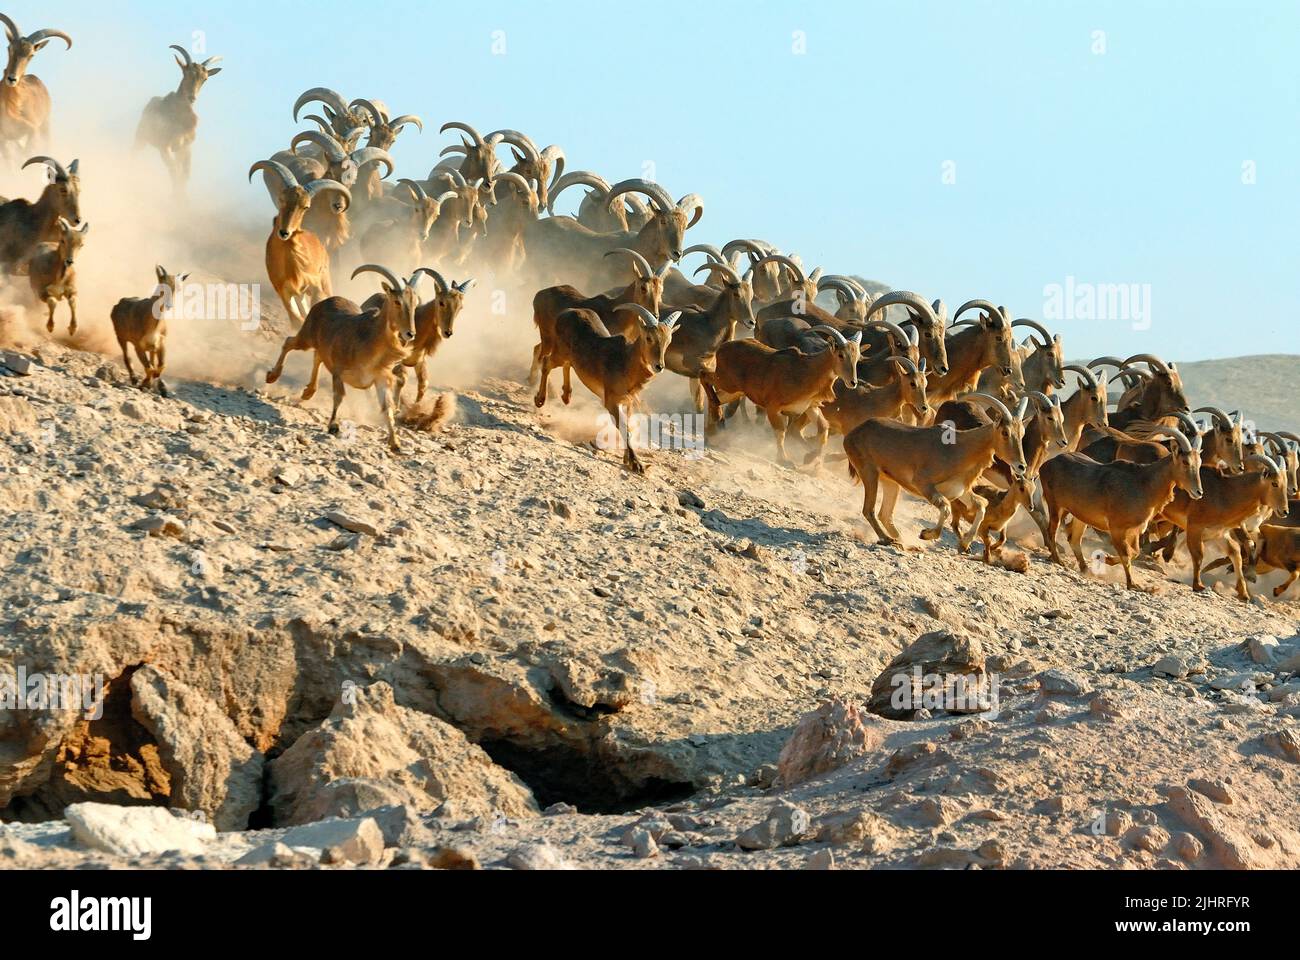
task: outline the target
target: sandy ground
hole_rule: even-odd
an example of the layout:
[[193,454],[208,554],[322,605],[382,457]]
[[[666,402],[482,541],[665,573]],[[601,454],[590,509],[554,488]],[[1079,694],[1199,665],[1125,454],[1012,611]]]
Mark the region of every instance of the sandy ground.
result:
[[[930,508],[910,503],[901,511],[906,547],[879,547],[863,529],[860,491],[834,466],[815,476],[774,466],[766,428],[736,429],[697,459],[674,450],[650,451],[647,477],[624,475],[614,454],[593,448],[598,408],[582,390],[569,411],[554,401],[539,413],[521,382],[491,378],[457,395],[457,418],[438,435],[404,433],[405,454],[389,455],[371,421],[374,397],[349,397],[343,436],[326,436],[324,400],[297,406],[286,387],[268,391],[172,376],[173,399],[145,395],[126,384],[116,361],[46,344],[29,376],[0,378],[0,502],[3,506],[0,664],[103,673],[110,687],[147,663],[202,690],[250,746],[272,760],[328,715],[346,683],[389,682],[399,704],[453,725],[534,790],[539,807],[568,804],[547,816],[477,817],[423,809],[422,849],[457,846],[486,866],[504,865],[521,844],[544,840],[570,866],[789,867],[834,863],[844,866],[1295,866],[1297,763],[1276,738],[1296,725],[1294,666],[1295,600],[1238,602],[1222,580],[1194,596],[1183,568],[1139,570],[1144,592],[1124,591],[1114,570],[1095,577],[1050,565],[1030,524],[1018,526],[1031,562],[1023,574],[957,555],[952,537],[924,546],[914,536]],[[793,788],[771,788],[769,772],[798,719],[829,697],[862,703],[883,666],[921,634],[943,628],[975,636],[1002,680],[1000,710],[982,719],[944,714],[909,722],[879,721],[883,742],[838,770]],[[65,747],[79,732],[74,716],[0,717],[0,807],[11,861],[22,866],[106,859],[71,842],[55,814],[65,801],[164,802],[127,760],[147,757],[125,726],[95,730],[112,757],[105,782]],[[785,846],[750,852],[734,842],[781,801],[806,810],[811,825]],[[277,834],[228,830],[196,864],[223,865]],[[650,395],[653,405],[687,411],[684,382],[666,376]],[[659,852],[640,858],[622,839],[635,821],[649,820]],[[1078,679],[1073,693],[1044,695],[1037,675],[1053,667]],[[271,365],[276,338],[269,333],[242,346],[254,370]],[[455,381],[455,340],[433,365],[433,382]],[[1164,656],[1180,657],[1190,675],[1170,678],[1151,669]],[[324,516],[342,510],[367,530],[346,531]],[[422,862],[423,854],[395,846],[383,860]],[[1218,800],[1186,787],[1189,781],[1219,783]]]

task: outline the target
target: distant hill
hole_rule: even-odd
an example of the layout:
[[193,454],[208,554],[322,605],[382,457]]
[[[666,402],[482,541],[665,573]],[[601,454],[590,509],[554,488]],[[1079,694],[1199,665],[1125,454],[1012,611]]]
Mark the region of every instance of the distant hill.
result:
[[1300,355],[1257,355],[1234,358],[1178,363],[1177,367],[1183,379],[1186,392],[1193,408],[1205,405],[1217,406],[1229,412],[1239,409],[1260,428],[1267,430],[1300,430]]

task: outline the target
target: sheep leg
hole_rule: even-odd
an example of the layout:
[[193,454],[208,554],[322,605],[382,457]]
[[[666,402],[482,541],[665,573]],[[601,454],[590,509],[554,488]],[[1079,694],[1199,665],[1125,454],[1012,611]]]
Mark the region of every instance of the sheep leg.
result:
[[306,344],[301,343],[298,336],[294,335],[285,339],[278,359],[275,365],[266,375],[266,380],[268,384],[276,382],[283,372],[283,366],[288,353],[302,349],[308,349]]
[[774,409],[767,409],[766,413],[768,421],[775,435],[776,447],[779,461],[782,465],[793,466],[793,462],[789,457],[785,448],[785,438],[787,426],[787,418],[782,414]]
[[570,404],[572,395],[571,376],[572,365],[566,362],[563,366],[563,384],[561,396],[562,402],[566,405]]
[[391,451],[395,453],[402,453],[402,448],[396,430],[394,407],[390,395],[391,383],[381,378],[376,380],[374,385],[381,412],[385,418],[388,430],[388,444]]
[[974,538],[983,523],[988,505],[987,500],[977,494],[971,493],[974,507],[974,513],[971,519],[965,537],[958,534],[959,540],[959,551],[963,554],[967,553]]
[[137,357],[143,369],[144,374],[141,384],[142,389],[147,389],[152,383],[153,378],[152,371],[152,364],[150,360],[148,351],[144,350],[139,344],[134,344],[134,349]]
[[417,380],[417,386],[416,403],[419,403],[425,395],[427,388],[427,361],[422,357],[415,365]]
[[701,379],[701,385],[704,391],[707,403],[708,413],[706,420],[706,435],[715,432],[719,425],[723,424],[722,413],[722,405],[714,386],[706,380]]
[[1288,572],[1288,578],[1273,589],[1273,597],[1280,598],[1286,591],[1300,576],[1300,569],[1293,569]]
[[545,403],[549,389],[548,381],[552,368],[550,354],[546,354],[541,357],[540,379],[537,393],[534,398],[535,405],[539,408],[543,407]]
[[689,388],[694,407],[697,412],[703,412],[705,409],[705,399],[699,378],[693,377],[689,379]]
[[631,436],[628,427],[628,422],[621,408],[619,403],[610,398],[606,398],[605,406],[607,411],[619,428],[620,437],[624,445],[623,467],[630,472],[637,474],[645,474],[645,467],[634,452]]
[[314,395],[318,388],[319,373],[322,363],[321,355],[317,352],[313,352],[313,362],[312,369],[309,381],[300,397],[300,402],[305,402],[311,399]]
[[119,340],[119,345],[122,351],[124,363],[128,373],[130,382],[133,385],[137,384],[138,380],[131,363],[127,347],[127,341],[123,340]]
[[1083,535],[1086,531],[1086,525],[1072,516],[1068,521],[1067,532],[1067,538],[1081,573],[1086,573],[1089,569],[1087,561],[1084,557],[1081,544]]
[[48,312],[47,325],[47,332],[53,333],[55,326],[55,322],[54,318],[56,301],[53,297],[48,296],[44,298],[44,302],[47,307]]
[[399,362],[393,368],[392,372],[395,383],[394,390],[395,401],[400,407],[401,397],[407,381],[404,363]]
[[303,318],[299,311],[295,298],[296,294],[291,293],[286,290],[281,290],[276,292],[278,292],[285,310],[291,322],[295,322],[301,327]]
[[942,495],[938,490],[932,488],[926,496],[926,500],[938,510],[939,514],[934,527],[924,528],[920,533],[921,539],[928,541],[937,540],[943,535],[944,528],[948,526],[951,509],[947,498]]
[[1192,586],[1193,592],[1202,592],[1205,588],[1200,575],[1204,553],[1203,536],[1199,530],[1195,531],[1188,529],[1186,533],[1187,546],[1192,559],[1193,569]]
[[158,390],[161,396],[165,397],[169,396],[168,389],[162,379],[162,375],[165,364],[165,343],[160,343],[156,349],[152,352],[154,363],[153,380],[157,384]]
[[1243,601],[1249,601],[1250,597],[1244,573],[1244,567],[1241,548],[1231,532],[1225,539],[1226,550],[1234,565],[1236,576],[1236,587],[1238,598]]
[[532,356],[532,364],[531,362],[528,378],[528,383],[532,383],[540,371],[544,350],[544,344],[540,342],[533,347]]
[[886,476],[882,476],[881,483],[883,490],[883,496],[880,514],[883,524],[894,540],[902,540],[892,520],[893,514],[901,488]]
[[819,472],[822,466],[825,450],[829,437],[830,425],[819,409],[813,409],[804,416],[817,426],[816,446],[808,452],[805,458],[805,465],[811,465],[813,472]]
[[334,435],[340,432],[338,421],[338,412],[345,393],[345,384],[341,377],[332,373],[333,404],[330,418],[327,428],[328,433]]
[[862,513],[875,532],[879,543],[888,545],[897,543],[897,537],[885,529],[877,515],[876,506],[877,493],[879,488],[880,474],[874,463],[869,462],[861,465],[854,463],[853,465],[863,485],[864,496]]
[[1125,573],[1127,590],[1138,590],[1133,580],[1131,564],[1132,556],[1139,548],[1139,535],[1137,531],[1123,532],[1111,531],[1111,538]]
[[68,296],[68,301],[71,315],[71,319],[68,331],[69,336],[75,336],[77,329],[76,300],[76,295],[74,294]]
[[1066,566],[1060,554],[1057,537],[1062,517],[1061,512],[1055,504],[1048,502],[1048,511],[1047,526],[1044,532],[1045,545],[1049,552],[1053,561],[1059,565]]

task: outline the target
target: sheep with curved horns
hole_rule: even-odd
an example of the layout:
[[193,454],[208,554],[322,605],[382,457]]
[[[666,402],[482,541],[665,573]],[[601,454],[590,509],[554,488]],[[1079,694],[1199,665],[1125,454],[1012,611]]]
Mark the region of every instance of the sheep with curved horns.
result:
[[422,257],[425,245],[429,242],[431,229],[441,216],[442,205],[461,196],[457,191],[446,191],[435,198],[428,195],[417,181],[404,178],[398,181],[399,187],[405,188],[406,196],[395,194],[390,203],[385,205],[385,212],[391,211],[391,217],[373,222],[361,236],[361,247],[364,258],[372,262],[392,262],[404,269],[413,269]]
[[[427,387],[427,360],[434,356],[443,341],[453,336],[455,320],[463,308],[465,295],[472,289],[476,282],[472,277],[460,282],[448,281],[438,270],[421,266],[412,273],[413,279],[422,273],[431,277],[436,285],[436,291],[431,299],[417,306],[415,313],[416,335],[405,358],[394,367],[396,382],[393,399],[399,403],[406,383],[406,370],[411,367],[416,371],[417,383],[416,404],[423,400]],[[380,294],[376,294],[363,303],[363,308],[374,306]]]
[[72,337],[77,330],[75,260],[89,228],[89,222],[83,222],[80,227],[75,227],[66,218],[60,217],[58,222],[61,233],[59,242],[41,244],[28,262],[28,276],[31,289],[35,298],[46,305],[48,310],[47,331],[53,333],[56,303],[60,300],[68,300],[71,317],[68,333]]
[[0,13],[0,21],[5,27],[8,45],[6,66],[0,85],[0,157],[6,157],[15,152],[20,153],[48,142],[51,99],[48,90],[37,76],[26,73],[34,54],[46,46],[51,39],[62,39],[70,50],[72,39],[60,30],[42,29],[24,36],[13,20],[6,15]]
[[299,96],[293,106],[293,118],[296,123],[299,119],[298,113],[307,103],[320,102],[327,122],[336,137],[346,139],[352,131],[359,130],[364,132],[369,125],[367,114],[357,106],[358,101],[353,101],[351,105],[334,89],[323,87],[312,87]]
[[39,244],[58,241],[60,233],[58,222],[62,216],[75,226],[81,224],[79,162],[75,159],[66,167],[48,156],[36,156],[27,160],[22,167],[43,162],[48,168],[49,182],[35,202],[21,198],[0,202],[0,272],[11,273],[34,253]]
[[[327,179],[337,181],[352,190],[358,183],[369,184],[376,182],[369,174],[362,178],[363,171],[371,164],[385,164],[386,170],[378,179],[386,178],[396,167],[388,152],[372,147],[360,148],[349,153],[337,139],[318,131],[303,131],[293,138],[288,153],[279,152],[271,158],[291,169],[300,182]],[[347,210],[334,207],[319,207],[312,211],[307,222],[311,230],[318,235],[333,256],[351,238],[351,221]],[[299,152],[304,143],[314,145],[319,151],[305,154]],[[370,201],[383,196],[381,189],[376,197],[363,194]],[[273,187],[267,177],[268,191]]]
[[334,203],[345,206],[351,202],[351,194],[347,187],[334,180],[320,179],[301,185],[290,170],[273,160],[262,160],[250,166],[249,179],[260,169],[279,180],[280,189],[276,197],[277,213],[266,246],[266,265],[268,276],[291,319],[300,324],[304,321],[310,307],[331,295],[329,254],[319,237],[304,226],[304,221],[318,195],[324,192],[337,192],[341,198]]
[[392,389],[395,366],[406,358],[416,337],[415,313],[419,298],[416,288],[419,272],[403,281],[382,265],[363,264],[352,273],[353,278],[366,271],[382,276],[382,295],[364,308],[342,297],[329,297],[313,306],[298,333],[286,339],[276,364],[266,375],[266,383],[275,383],[282,374],[286,356],[295,350],[313,351],[312,374],[300,400],[309,400],[317,389],[320,368],[323,364],[332,376],[333,405],[327,433],[339,433],[338,412],[348,386],[362,390],[374,387],[387,427],[389,449],[402,452],[395,425],[396,400]]
[[597,288],[605,289],[627,281],[629,268],[604,259],[604,252],[621,247],[635,249],[656,269],[666,261],[678,262],[684,254],[684,233],[701,219],[705,205],[698,194],[689,194],[674,202],[661,185],[641,179],[629,179],[613,185],[605,202],[610,210],[628,192],[641,193],[649,199],[653,212],[651,219],[635,233],[628,231],[597,233],[568,218],[531,219],[525,226],[525,238],[529,261],[537,265],[538,274],[545,279],[571,274],[574,262],[581,264],[594,272],[593,283]]
[[200,90],[209,78],[221,72],[221,67],[211,66],[224,58],[215,55],[201,62],[194,61],[187,50],[179,45],[173,44],[169,47],[180,54],[174,58],[181,71],[181,78],[177,89],[161,97],[154,97],[146,104],[136,131],[135,147],[151,146],[157,149],[169,174],[176,192],[182,192],[190,177],[193,145],[196,137],[198,118],[194,105]]
[[572,171],[557,176],[550,186],[546,204],[548,214],[555,216],[554,206],[560,193],[571,186],[584,186],[589,187],[580,204],[575,218],[577,222],[597,232],[638,231],[650,218],[651,212],[647,204],[633,193],[624,194],[624,203],[610,207],[607,202],[611,186],[604,178],[588,171]]

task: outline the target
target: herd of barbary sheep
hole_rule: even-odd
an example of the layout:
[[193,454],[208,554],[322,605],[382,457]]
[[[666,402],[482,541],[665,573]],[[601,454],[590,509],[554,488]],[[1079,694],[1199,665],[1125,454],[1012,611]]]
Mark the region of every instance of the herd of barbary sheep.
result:
[[[294,121],[308,104],[321,105],[283,151],[254,163],[276,208],[264,255],[269,280],[296,327],[266,379],[275,382],[290,351],[312,352],[312,374],[302,399],[315,393],[321,365],[333,378],[332,434],[346,388],[376,389],[392,450],[401,449],[395,416],[409,368],[417,374],[417,401],[426,393],[426,362],[449,336],[474,280],[451,281],[438,269],[480,264],[539,288],[533,300],[535,403],[544,406],[553,369],[563,370],[562,401],[571,400],[573,372],[619,425],[648,383],[666,369],[687,379],[696,410],[708,408],[708,431],[722,429],[748,403],[768,419],[782,464],[787,434],[815,431],[804,464],[820,468],[831,432],[841,435],[849,472],[864,488],[863,514],[882,543],[900,539],[891,517],[901,489],[932,504],[939,516],[920,536],[936,540],[950,523],[963,553],[980,537],[988,563],[1001,551],[1010,519],[1022,508],[1036,521],[1052,559],[1063,564],[1057,538],[1062,522],[1081,571],[1090,569],[1080,542],[1088,526],[1107,534],[1132,589],[1132,561],[1144,551],[1170,560],[1183,537],[1193,564],[1192,589],[1203,590],[1202,570],[1231,563],[1242,600],[1257,571],[1286,570],[1277,598],[1300,576],[1300,436],[1255,431],[1216,407],[1190,410],[1176,366],[1149,354],[1065,364],[1060,336],[985,299],[970,299],[949,316],[944,304],[909,292],[872,293],[854,276],[804,271],[799,259],[754,239],[686,245],[685,234],[703,217],[704,201],[694,193],[675,200],[661,185],[640,178],[611,183],[591,171],[566,171],[564,151],[507,128],[486,135],[458,120],[440,127],[461,134],[424,179],[396,178],[389,150],[404,127],[424,127],[416,114],[391,115],[384,102],[307,89],[293,106]],[[25,277],[53,332],[56,304],[66,300],[76,334],[76,260],[90,227],[81,217],[78,165],[35,154],[21,164],[46,166],[49,182],[38,198],[0,203],[0,272]],[[45,28],[26,35],[4,14],[9,56],[0,91],[0,150],[11,165],[48,141],[51,99],[43,82],[28,72],[33,57],[55,39],[73,47],[68,33]],[[157,149],[178,192],[189,180],[200,89],[223,69],[174,44],[181,77],[176,90],[147,102],[138,125],[135,146]],[[159,267],[151,296],[119,300],[110,317],[131,382],[163,392],[168,312],[188,276]],[[350,275],[375,274],[380,290],[360,304],[332,294],[331,274],[343,250],[357,250],[363,262]],[[574,185],[586,188],[575,216],[555,215],[556,198]],[[645,469],[625,430],[623,467],[637,474]],[[677,265],[695,253],[704,256],[694,283]],[[1205,567],[1204,547],[1216,541],[1226,555]],[[1105,369],[1123,386],[1112,410]],[[434,286],[427,300],[419,285],[425,276]],[[144,369],[137,379],[129,350]],[[1076,389],[1062,400],[1071,373]],[[579,276],[584,289],[562,283]]]

